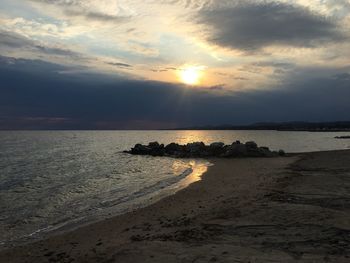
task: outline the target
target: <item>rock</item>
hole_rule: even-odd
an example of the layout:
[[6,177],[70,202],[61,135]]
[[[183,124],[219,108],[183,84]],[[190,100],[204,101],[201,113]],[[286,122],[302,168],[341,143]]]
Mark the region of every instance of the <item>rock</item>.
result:
[[129,153],[136,155],[147,155],[158,156],[162,156],[165,154],[164,145],[157,142],[151,142],[147,146],[140,144],[136,144],[131,150]]
[[157,142],[153,142],[149,143],[148,147],[151,149],[150,154],[150,155],[155,156],[164,156],[165,154],[164,144],[160,144]]
[[190,153],[191,154],[199,154],[207,149],[206,148],[206,147],[204,143],[202,142],[196,142],[192,143],[188,143],[186,146],[186,151]]
[[248,141],[250,142],[246,142],[245,144],[248,149],[257,149],[258,147],[258,145],[253,141]]
[[225,147],[225,151],[222,155],[222,157],[242,157],[247,155],[247,150],[246,145],[242,144],[239,144],[235,143],[227,147]]
[[267,154],[266,150],[260,149],[261,148],[258,148],[254,149],[248,149],[247,156],[252,157],[267,157],[266,154]]
[[350,139],[350,136],[336,136],[335,139]]
[[215,143],[211,143],[209,147],[213,149],[222,149],[223,148],[225,144],[221,142],[213,142]]
[[268,147],[260,147],[259,150],[260,156],[263,157],[273,157],[274,155],[269,149]]
[[265,157],[269,151],[269,150],[258,148],[258,145],[253,141],[248,141],[250,142],[246,142],[245,145],[247,150],[247,154],[246,155],[250,157]]
[[180,145],[176,143],[171,143],[166,146],[165,147],[165,153],[171,155],[177,152],[182,152],[183,150],[183,146]]
[[285,156],[286,155],[284,150],[279,150],[278,155],[281,156]]
[[178,151],[174,152],[171,156],[171,157],[180,158],[186,158],[190,157],[189,153],[182,151]]
[[210,144],[208,148],[209,148],[208,150],[211,155],[215,156],[219,156],[224,153],[224,148],[225,144],[221,142],[215,142],[211,144]]
[[131,150],[131,154],[140,155],[146,155],[150,154],[151,150],[151,148],[147,146],[145,146],[141,144],[136,144]]
[[157,148],[161,145],[157,142],[150,142],[148,146],[152,148]]
[[137,144],[129,151],[125,151],[123,152],[138,155],[165,156],[179,158],[184,158],[227,157],[225,158],[234,157],[264,157],[285,156],[285,153],[282,149],[278,152],[273,152],[267,147],[259,147],[255,142],[251,141],[243,144],[237,141],[230,145],[226,145],[221,142],[214,142],[208,146],[201,142],[188,143],[187,145],[180,145],[176,143],[171,143],[165,146],[156,142],[151,142],[147,145]]

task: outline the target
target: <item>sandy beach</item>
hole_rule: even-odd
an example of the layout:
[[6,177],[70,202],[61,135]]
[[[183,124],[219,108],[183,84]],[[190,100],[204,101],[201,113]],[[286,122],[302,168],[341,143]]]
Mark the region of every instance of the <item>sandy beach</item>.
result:
[[102,221],[31,244],[24,245],[0,252],[0,262],[163,262],[350,262],[350,150],[299,154],[288,157],[233,159],[210,159],[213,164],[203,176],[202,180],[152,205],[133,212]]

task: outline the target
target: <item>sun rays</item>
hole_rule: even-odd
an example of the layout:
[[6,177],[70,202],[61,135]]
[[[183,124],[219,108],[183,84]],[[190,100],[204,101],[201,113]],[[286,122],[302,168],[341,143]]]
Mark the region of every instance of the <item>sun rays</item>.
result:
[[187,85],[191,85],[192,86],[200,84],[202,78],[204,74],[204,67],[202,66],[186,66],[180,70],[179,73],[179,77],[180,81]]

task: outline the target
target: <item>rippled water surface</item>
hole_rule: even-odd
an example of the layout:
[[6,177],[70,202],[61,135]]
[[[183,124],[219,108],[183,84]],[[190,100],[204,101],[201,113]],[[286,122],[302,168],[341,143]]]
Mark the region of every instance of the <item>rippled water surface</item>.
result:
[[[51,230],[76,223],[89,221],[127,211],[154,201],[177,190],[198,179],[200,174],[204,172],[209,163],[204,160],[189,160],[135,156],[122,153],[123,150],[128,149],[137,143],[147,143],[151,141],[158,141],[166,144],[174,141],[183,144],[195,141],[202,141],[209,143],[216,141],[231,143],[236,140],[246,141],[254,140],[260,145],[268,146],[274,150],[283,149],[289,152],[301,152],[350,148],[350,140],[335,140],[334,136],[348,135],[345,133],[325,133],[258,131],[19,131],[0,132],[0,243],[7,244],[25,237],[37,237]],[[187,176],[194,171],[193,175]]]

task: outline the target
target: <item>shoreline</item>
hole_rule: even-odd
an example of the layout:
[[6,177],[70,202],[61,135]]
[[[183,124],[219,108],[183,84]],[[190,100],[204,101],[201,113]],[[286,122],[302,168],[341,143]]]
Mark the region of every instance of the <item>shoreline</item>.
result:
[[[350,170],[350,150],[333,151],[293,154],[289,157],[233,159],[209,159],[213,164],[199,181],[146,207],[121,215],[84,226],[73,231],[53,236],[47,239],[6,250],[0,251],[0,261],[9,262],[161,262],[165,259],[169,262],[205,262],[212,261],[227,262],[255,260],[262,262],[273,260],[281,262],[292,262],[302,259],[306,262],[322,262],[329,259],[335,259],[339,262],[346,262],[350,255],[350,214],[350,176],[344,177]],[[332,198],[332,191],[337,193],[337,198]],[[325,237],[321,232],[326,229]],[[311,248],[316,245],[318,249]]]
[[[71,220],[59,223],[55,225],[49,225],[43,228],[37,229],[29,234],[23,235],[13,240],[5,242],[0,242],[0,252],[9,249],[20,246],[27,245],[44,240],[48,239],[57,235],[60,235],[74,231],[82,227],[88,226],[97,222],[127,214],[142,208],[145,208],[169,196],[173,195],[192,184],[200,180],[202,176],[212,164],[208,160],[196,159],[195,158],[189,162],[190,168],[188,168],[176,176],[165,181],[161,181],[157,184],[151,186],[146,192],[139,196],[138,195],[128,200],[120,204],[116,207],[112,207],[99,212],[98,214],[92,215],[85,217],[78,217]],[[150,191],[151,187],[159,189],[155,191]]]

